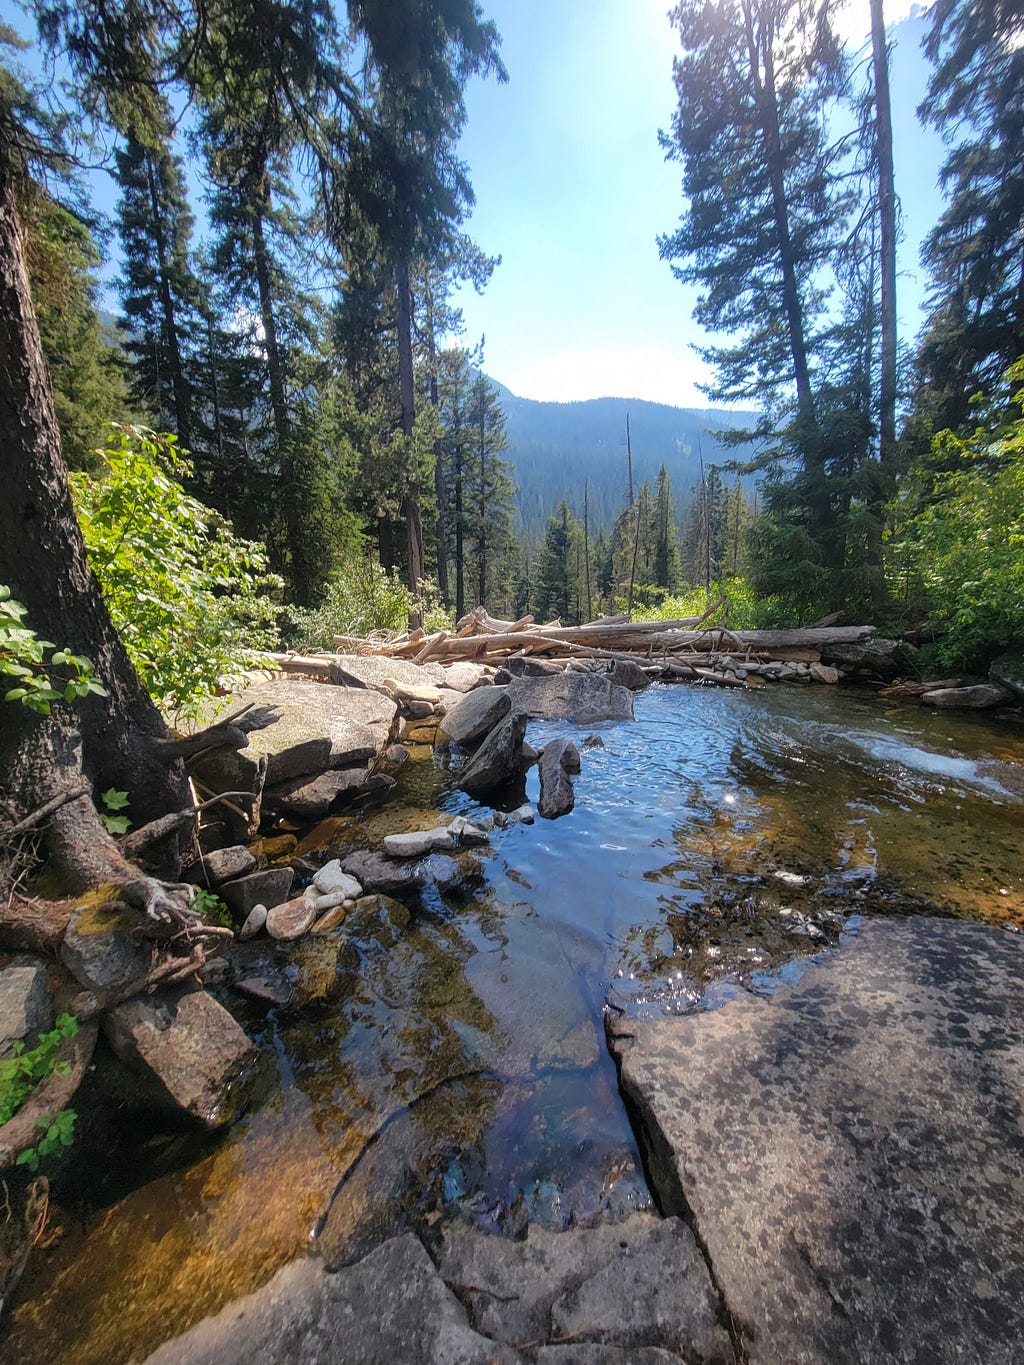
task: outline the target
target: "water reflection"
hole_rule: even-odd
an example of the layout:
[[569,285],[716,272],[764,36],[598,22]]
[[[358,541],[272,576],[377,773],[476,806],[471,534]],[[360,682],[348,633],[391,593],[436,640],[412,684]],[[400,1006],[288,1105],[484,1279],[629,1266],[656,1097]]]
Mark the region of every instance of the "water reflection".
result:
[[[641,1013],[714,1007],[735,989],[763,990],[837,936],[850,913],[930,911],[1016,923],[1024,921],[1024,747],[1019,730],[910,709],[888,710],[823,689],[747,692],[655,687],[637,698],[635,723],[598,726],[606,747],[584,749],[575,810],[562,820],[500,830],[467,870],[468,880],[407,908],[384,899],[338,936],[244,949],[251,972],[278,974],[291,994],[287,1009],[230,1001],[262,1049],[272,1075],[263,1104],[223,1141],[189,1150],[187,1168],[172,1169],[132,1143],[114,1157],[125,1174],[114,1205],[81,1169],[82,1205],[30,1266],[2,1352],[27,1364],[64,1358],[89,1365],[130,1359],[262,1281],[305,1246],[314,1227],[327,1259],[338,1265],[404,1225],[429,1238],[452,1216],[515,1235],[530,1218],[557,1227],[644,1205],[648,1197],[601,1028],[605,1000]],[[402,770],[394,803],[367,818],[333,817],[299,845],[306,850],[378,844],[395,827],[428,828],[442,811],[472,813],[442,764],[427,754]],[[530,726],[533,744],[565,731],[554,723]]]

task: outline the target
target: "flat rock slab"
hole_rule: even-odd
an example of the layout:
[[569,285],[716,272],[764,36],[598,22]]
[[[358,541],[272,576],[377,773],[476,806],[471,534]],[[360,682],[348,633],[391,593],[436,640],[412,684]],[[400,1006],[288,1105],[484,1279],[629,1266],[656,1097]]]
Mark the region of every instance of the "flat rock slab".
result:
[[496,1340],[520,1348],[549,1340],[570,1342],[587,1353],[564,1358],[592,1361],[640,1360],[644,1350],[671,1352],[666,1359],[733,1362],[731,1341],[719,1318],[719,1300],[690,1230],[677,1218],[662,1220],[650,1214],[635,1214],[621,1223],[605,1223],[591,1229],[553,1233],[534,1224],[524,1241],[515,1241],[459,1226],[448,1235],[441,1251],[440,1268],[445,1280],[460,1292],[478,1329]]
[[221,790],[250,790],[260,757],[267,757],[267,786],[331,769],[369,763],[378,758],[387,745],[397,708],[394,701],[378,692],[359,688],[345,688],[307,681],[269,681],[255,683],[228,700],[227,711],[249,703],[277,712],[277,718],[265,728],[250,732],[248,747],[235,753],[217,751],[194,764],[204,780]]
[[444,671],[439,665],[429,663],[418,665],[406,660],[370,655],[340,655],[335,657],[330,666],[329,675],[332,683],[358,688],[387,691],[386,684],[408,687],[426,686],[436,688],[444,683]]
[[1004,931],[963,922],[923,919],[868,922],[807,968],[799,983],[769,998],[738,996],[716,1012],[650,1021],[619,1020],[609,1028],[621,1060],[621,1081],[647,1138],[652,1176],[664,1208],[688,1212],[752,1362],[1019,1362],[1024,1331],[1024,943]]
[[614,684],[606,674],[566,672],[547,676],[526,676],[513,678],[509,686],[513,713],[539,718],[562,718],[581,725],[590,725],[601,721],[633,718],[633,693],[625,687]]
[[409,1234],[387,1241],[359,1263],[336,1273],[326,1272],[321,1263],[309,1258],[297,1259],[279,1271],[267,1285],[154,1352],[146,1365],[231,1365],[241,1361],[249,1365],[297,1365],[302,1362],[342,1365],[508,1365],[521,1359],[519,1354],[474,1332],[460,1303],[440,1278],[427,1252],[416,1238]]
[[921,694],[920,699],[922,704],[934,706],[941,709],[958,709],[981,710],[1010,705],[1016,700],[1016,694],[998,684],[983,683],[964,687],[942,688]]
[[154,1092],[169,1108],[182,1111],[211,1130],[234,1119],[244,1098],[242,1081],[256,1057],[256,1051],[231,1014],[202,989],[184,988],[151,997],[136,997],[106,1013],[102,1026],[117,1057],[155,1082]]

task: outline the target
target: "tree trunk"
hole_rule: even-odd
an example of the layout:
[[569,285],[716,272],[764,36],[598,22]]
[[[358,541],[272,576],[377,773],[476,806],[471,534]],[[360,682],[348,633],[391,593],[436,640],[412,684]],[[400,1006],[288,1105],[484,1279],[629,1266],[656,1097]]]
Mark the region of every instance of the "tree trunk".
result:
[[[396,268],[397,308],[397,335],[400,395],[403,433],[410,441],[413,435],[415,419],[415,397],[412,340],[411,292],[408,265],[403,260]],[[407,583],[414,596],[418,596],[425,573],[425,558],[419,489],[415,479],[411,477],[403,494],[402,511],[406,527],[407,571]],[[415,627],[422,625],[421,614],[415,610],[410,613],[410,626]]]
[[455,503],[455,528],[456,620],[460,620],[465,612],[464,585],[464,518],[463,497],[464,481],[461,436],[456,441],[454,493]]
[[896,203],[893,160],[893,141],[888,60],[882,0],[870,0],[874,78],[880,245],[881,368],[879,420],[880,459],[884,467],[892,461],[896,439],[897,361],[896,269]]
[[[785,180],[786,157],[782,144],[771,32],[756,34],[750,4],[744,4],[749,67],[758,107],[766,164],[768,172],[790,352],[796,389],[802,451],[806,470],[817,473],[823,470],[825,453],[813,395],[806,342],[805,323],[790,223],[790,205]],[[831,530],[832,516],[827,492],[823,490],[811,492],[808,498],[813,533]]]
[[[434,485],[437,508],[437,569],[438,587],[442,600],[446,606],[450,605],[450,587],[448,571],[446,509],[446,495],[442,457],[442,442],[440,436],[434,445]],[[433,299],[428,271],[426,287],[427,323],[430,368],[430,402],[436,414],[439,408],[439,397],[437,367],[437,355],[434,316]]]
[[[23,237],[15,206],[18,164],[12,145],[9,111],[0,100],[0,480],[5,491],[4,529],[0,539],[0,579],[28,609],[27,624],[40,636],[90,659],[108,695],[83,697],[72,705],[56,704],[48,718],[15,704],[0,702],[0,780],[15,810],[24,814],[86,779],[96,791],[108,786],[129,791],[131,816],[138,825],[188,803],[183,766],[161,762],[152,741],[168,737],[167,728],[137,676],[112,623],[90,567],[75,514],[25,269]],[[49,826],[60,873],[88,866],[91,850],[94,873],[117,867],[116,850],[99,823],[87,797],[64,806]]]

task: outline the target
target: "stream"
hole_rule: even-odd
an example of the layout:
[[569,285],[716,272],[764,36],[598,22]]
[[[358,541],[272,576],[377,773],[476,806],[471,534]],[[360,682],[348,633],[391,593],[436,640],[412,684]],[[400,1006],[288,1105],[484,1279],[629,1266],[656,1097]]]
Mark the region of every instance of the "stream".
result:
[[[293,991],[289,1007],[269,1009],[226,990],[224,999],[262,1050],[256,1098],[248,1114],[220,1137],[155,1130],[134,1114],[123,1077],[101,1060],[89,1082],[109,1119],[83,1128],[55,1190],[51,1226],[29,1265],[0,1338],[0,1355],[27,1364],[121,1365],[257,1286],[315,1240],[332,1266],[353,1260],[396,1229],[414,1228],[428,1243],[451,1218],[515,1236],[532,1220],[554,1229],[653,1206],[604,1038],[605,1005],[639,1014],[714,1008],[738,990],[769,991],[839,934],[850,914],[953,914],[1024,929],[1024,725],[935,712],[825,687],[744,690],[655,685],[636,697],[636,720],[595,726],[604,747],[583,747],[575,811],[560,820],[495,830],[488,846],[463,856],[460,877],[448,890],[430,889],[416,905],[347,923],[344,932],[285,946],[257,940],[241,949],[246,971],[282,973]],[[417,748],[388,804],[332,820],[316,837],[332,849],[377,846],[385,833],[477,810],[427,748]],[[573,731],[564,722],[530,723],[531,744]]]

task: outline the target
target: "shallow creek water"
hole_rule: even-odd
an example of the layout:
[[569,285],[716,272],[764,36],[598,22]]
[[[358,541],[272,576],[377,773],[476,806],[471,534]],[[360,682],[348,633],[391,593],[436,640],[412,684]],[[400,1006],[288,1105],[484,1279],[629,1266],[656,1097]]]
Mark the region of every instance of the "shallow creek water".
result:
[[[531,1219],[555,1228],[652,1205],[603,1035],[604,1003],[643,1014],[713,1007],[737,989],[770,990],[791,963],[829,944],[851,913],[949,913],[1024,926],[1024,726],[937,714],[819,688],[751,692],[656,686],[636,698],[636,722],[598,726],[605,747],[584,748],[575,812],[560,820],[496,831],[489,847],[466,857],[462,880],[448,891],[431,890],[403,917],[347,926],[344,933],[285,946],[247,947],[251,970],[281,969],[294,987],[291,1007],[273,1011],[224,996],[263,1051],[256,1101],[246,1117],[218,1139],[152,1132],[132,1120],[130,1098],[100,1063],[91,1085],[106,1088],[117,1126],[85,1130],[55,1191],[57,1207],[46,1240],[32,1260],[0,1342],[4,1360],[106,1365],[142,1358],[161,1341],[261,1283],[316,1236],[330,1263],[341,1264],[399,1227],[413,1227],[428,1239],[451,1217],[514,1235]],[[424,749],[404,768],[395,797],[383,808],[330,823],[331,846],[373,845],[395,827],[429,827],[439,811],[473,813],[443,767]],[[555,722],[529,726],[534,745],[570,730]]]

